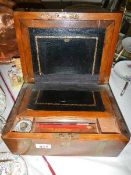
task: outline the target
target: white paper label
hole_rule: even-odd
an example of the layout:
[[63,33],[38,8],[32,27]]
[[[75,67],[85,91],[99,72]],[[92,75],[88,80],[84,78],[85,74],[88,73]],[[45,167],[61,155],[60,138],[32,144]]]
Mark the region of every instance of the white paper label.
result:
[[36,148],[41,149],[51,149],[51,144],[36,144],[36,146],[35,144]]

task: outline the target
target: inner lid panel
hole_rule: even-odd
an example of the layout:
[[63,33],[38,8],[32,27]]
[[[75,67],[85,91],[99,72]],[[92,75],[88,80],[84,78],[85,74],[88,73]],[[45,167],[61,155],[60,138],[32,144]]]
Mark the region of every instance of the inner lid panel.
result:
[[44,82],[54,80],[54,78],[61,81],[61,77],[65,76],[67,81],[72,79],[76,75],[77,79],[84,77],[84,81],[89,79],[98,80],[98,76],[100,69],[102,53],[105,33],[105,29],[99,28],[85,28],[80,29],[70,28],[72,29],[66,28],[52,28],[48,29],[36,28],[29,28],[29,31],[31,50],[34,75],[36,82],[37,82],[40,76]]

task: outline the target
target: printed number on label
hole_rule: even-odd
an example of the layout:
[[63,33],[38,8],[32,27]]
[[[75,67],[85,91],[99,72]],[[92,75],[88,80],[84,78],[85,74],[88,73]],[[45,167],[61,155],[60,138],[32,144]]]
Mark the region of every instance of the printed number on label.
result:
[[36,144],[36,148],[41,149],[51,149],[51,144]]

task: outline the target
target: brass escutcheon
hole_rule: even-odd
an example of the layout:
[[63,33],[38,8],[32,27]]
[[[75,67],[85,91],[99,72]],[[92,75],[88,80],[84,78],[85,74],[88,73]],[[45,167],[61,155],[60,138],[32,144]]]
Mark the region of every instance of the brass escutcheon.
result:
[[79,134],[77,133],[55,133],[54,136],[54,138],[64,140],[70,140],[68,141],[75,139],[79,139]]
[[55,139],[59,139],[60,141],[60,146],[65,147],[65,146],[68,147],[71,145],[71,141],[74,140],[79,139],[79,134],[77,133],[55,133],[54,135]]
[[60,13],[61,12],[57,12],[54,14],[55,13],[51,14],[47,13],[48,14],[41,14],[41,18],[45,18],[52,19],[56,18],[61,19],[71,19],[78,20],[79,18],[79,14],[75,13],[68,13],[64,12]]

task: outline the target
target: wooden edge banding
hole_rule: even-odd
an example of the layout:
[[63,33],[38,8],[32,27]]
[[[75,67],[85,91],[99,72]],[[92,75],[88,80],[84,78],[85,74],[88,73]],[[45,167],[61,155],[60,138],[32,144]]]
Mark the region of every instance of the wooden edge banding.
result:
[[26,83],[27,79],[26,81],[27,77],[27,74],[26,64],[25,60],[26,62],[23,48],[23,45],[21,44],[22,40],[21,42],[22,36],[21,26],[20,19],[16,18],[14,18],[14,22],[15,26],[16,34],[18,45],[18,47],[20,55],[21,65],[22,67],[23,77]]
[[[81,141],[84,140],[106,140],[104,141],[109,140],[113,140],[114,142],[114,140],[118,141],[127,142],[129,141],[128,138],[123,135],[118,133],[119,134],[90,134],[84,133],[86,134],[79,134],[79,138]],[[14,132],[10,132],[6,134],[5,134],[4,138],[7,139],[11,138],[14,139],[20,139],[18,138],[22,139],[26,138],[27,139],[54,139],[53,133],[26,133],[22,134],[24,133]]]
[[117,42],[118,38],[119,35],[118,35],[122,19],[122,14],[115,19],[115,24],[113,34],[111,46],[111,49],[109,53],[109,60],[107,66],[106,80],[108,83],[109,79],[109,78],[111,70],[113,60],[115,52]]
[[117,103],[112,92],[111,91],[109,86],[109,90],[108,93],[109,91],[109,96],[110,102],[112,106],[112,108],[116,117],[115,117],[118,125],[120,129],[122,134],[125,135],[129,140],[130,136],[130,132],[126,123],[121,112]]
[[[65,19],[74,20],[88,20],[86,19],[94,20],[94,18],[97,20],[102,20],[100,19],[109,20],[113,20],[115,16],[115,18],[118,18],[116,19],[121,18],[122,14],[121,12],[117,12],[113,13],[112,12],[102,13],[104,12],[100,13],[90,12],[91,13],[87,12],[83,13],[71,12],[15,12],[14,14],[15,18],[22,19],[43,19],[50,20],[48,19],[59,20]],[[75,15],[73,18],[73,14],[74,15],[76,14],[76,18]]]
[[111,50],[111,46],[112,48],[111,44],[113,35],[114,25],[115,25],[113,20],[112,22],[107,28],[105,35],[104,45],[103,49],[102,58],[100,70],[99,77],[99,83],[102,84],[108,83],[107,67],[110,61],[110,57],[109,54]]
[[21,22],[21,27],[22,35],[20,44],[21,44],[23,48],[24,58],[23,57],[24,61],[24,66],[26,70],[27,74],[26,75],[26,79],[25,83],[26,82],[32,83],[34,78],[33,71],[32,59],[31,52],[30,42],[29,38],[29,34],[28,29],[24,23],[25,22]]
[[19,97],[18,97],[16,102],[11,112],[12,113],[10,113],[5,126],[3,130],[2,137],[4,137],[4,134],[8,132],[10,132],[11,129],[13,125],[15,119],[18,114],[18,110],[21,104],[22,99],[24,95],[24,89],[26,89],[26,87],[22,87],[23,90],[20,91]]

